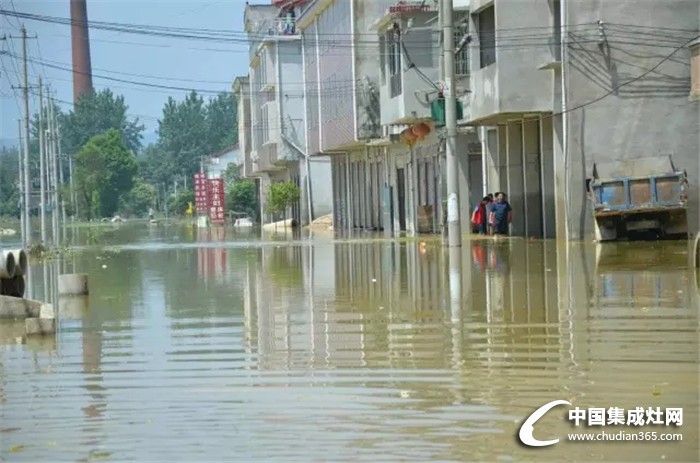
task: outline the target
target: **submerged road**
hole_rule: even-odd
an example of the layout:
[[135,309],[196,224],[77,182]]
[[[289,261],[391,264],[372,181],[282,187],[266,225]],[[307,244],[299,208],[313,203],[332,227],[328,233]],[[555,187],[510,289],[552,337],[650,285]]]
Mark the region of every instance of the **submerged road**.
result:
[[[698,461],[698,279],[688,264],[687,243],[622,243],[603,246],[520,240],[466,240],[462,252],[462,304],[450,305],[446,255],[438,240],[334,240],[329,237],[263,240],[253,233],[205,232],[187,227],[134,225],[81,231],[73,239],[79,251],[58,262],[32,264],[33,297],[50,299],[59,305],[59,333],[55,338],[20,340],[20,326],[0,323],[0,461],[437,461]],[[566,442],[566,433],[582,431],[567,420],[567,406],[552,409],[534,426],[537,439],[563,439],[547,449],[528,448],[517,441],[521,425],[537,408],[553,400],[566,400],[574,407],[683,408],[683,426],[606,427],[606,432],[649,431],[683,433],[681,442]],[[76,271],[90,274],[91,295],[86,299],[59,300],[55,294],[56,274]]]

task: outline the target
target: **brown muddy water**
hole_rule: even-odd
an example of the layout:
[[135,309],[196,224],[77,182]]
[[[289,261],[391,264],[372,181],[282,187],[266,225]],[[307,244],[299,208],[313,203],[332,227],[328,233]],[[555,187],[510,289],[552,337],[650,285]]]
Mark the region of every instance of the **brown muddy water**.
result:
[[[84,248],[80,254],[45,265],[33,263],[31,288],[34,298],[52,300],[60,306],[59,332],[55,338],[22,340],[22,324],[0,323],[0,461],[142,461],[146,462],[271,461],[493,461],[499,462],[620,461],[698,462],[698,277],[687,266],[686,243],[571,244],[518,240],[465,242],[462,252],[462,304],[450,304],[447,258],[438,242],[334,241],[328,237],[273,240],[231,230],[208,232],[182,226],[122,225],[116,228],[82,229],[72,239]],[[572,426],[567,411],[575,407],[683,408],[682,426]],[[682,433],[683,442],[569,442],[567,432],[610,432]],[[555,446],[527,448],[518,442],[519,426],[539,407],[553,400],[567,400],[573,405],[554,408],[535,424],[534,436],[539,440],[562,439]],[[92,294],[86,299],[59,299],[54,290],[57,273],[88,272]]]

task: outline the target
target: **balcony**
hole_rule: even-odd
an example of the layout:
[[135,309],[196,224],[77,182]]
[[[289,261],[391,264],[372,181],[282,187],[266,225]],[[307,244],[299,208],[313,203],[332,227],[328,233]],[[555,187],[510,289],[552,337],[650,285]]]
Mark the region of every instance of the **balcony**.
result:
[[274,18],[276,19],[257,22],[253,31],[249,33],[249,41],[250,46],[249,53],[251,62],[255,59],[263,42],[269,41],[290,40],[300,39],[300,35],[297,29],[295,19],[281,18]]
[[259,149],[258,152],[259,156],[258,161],[258,172],[269,172],[282,169],[283,167],[279,166],[278,155],[278,147],[277,143],[268,143]]

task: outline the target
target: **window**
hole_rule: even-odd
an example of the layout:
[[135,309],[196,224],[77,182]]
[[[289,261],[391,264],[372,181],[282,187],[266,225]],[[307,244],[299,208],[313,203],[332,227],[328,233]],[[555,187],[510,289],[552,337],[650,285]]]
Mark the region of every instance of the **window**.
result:
[[402,67],[401,58],[402,54],[401,49],[401,38],[400,33],[397,29],[396,31],[390,31],[387,36],[389,72],[390,80],[390,97],[392,98],[401,94],[402,90],[401,81],[401,73]]
[[480,68],[484,68],[492,64],[496,63],[496,46],[495,23],[495,6],[491,6],[477,14],[477,21],[478,25],[480,64]]
[[460,43],[463,38],[467,36],[469,32],[468,15],[464,14],[457,17],[454,27],[455,64],[455,71],[456,75],[469,75],[469,64],[468,55],[469,47],[465,42],[460,51]]

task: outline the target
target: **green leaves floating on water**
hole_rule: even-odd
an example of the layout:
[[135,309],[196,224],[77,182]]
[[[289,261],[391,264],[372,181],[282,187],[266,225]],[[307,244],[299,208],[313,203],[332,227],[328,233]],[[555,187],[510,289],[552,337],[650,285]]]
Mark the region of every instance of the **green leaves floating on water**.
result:
[[109,452],[102,451],[98,451],[92,450],[94,451],[91,451],[88,457],[88,461],[105,461],[110,459],[111,453]]

